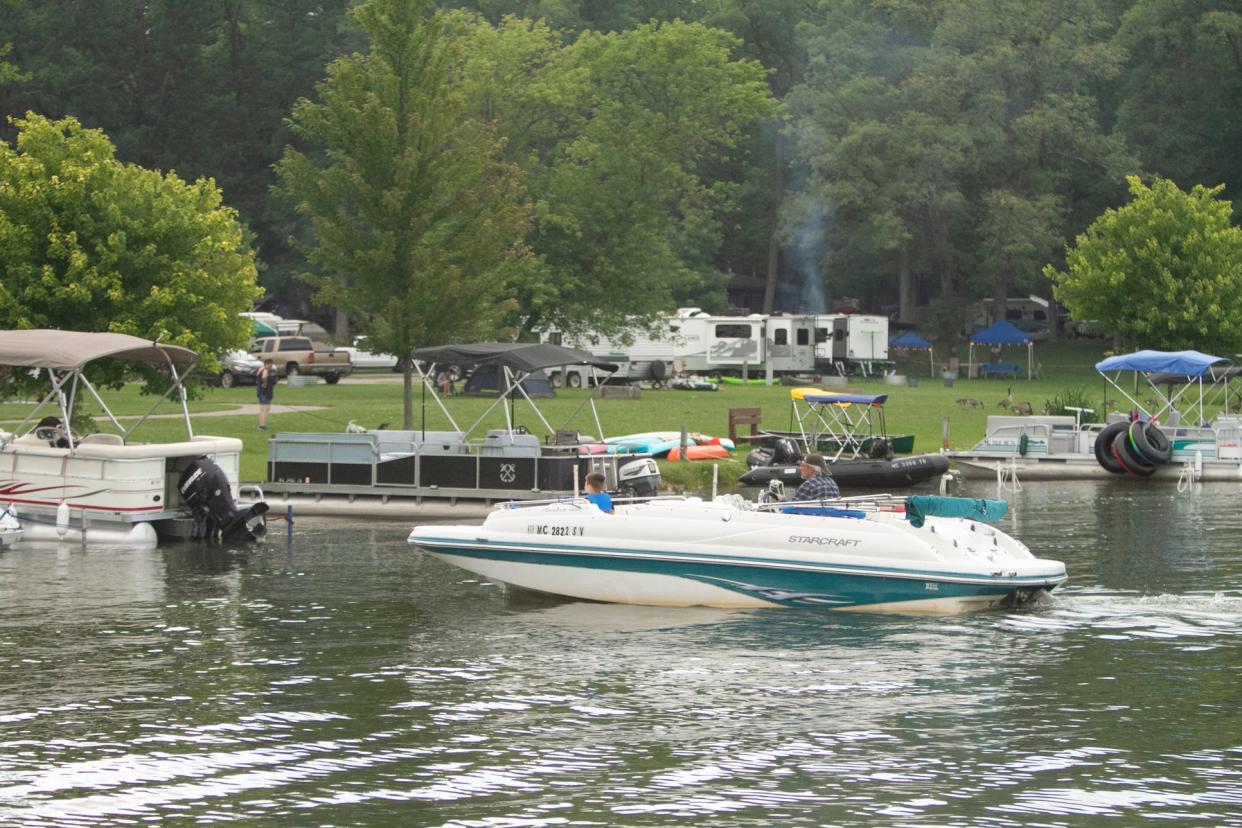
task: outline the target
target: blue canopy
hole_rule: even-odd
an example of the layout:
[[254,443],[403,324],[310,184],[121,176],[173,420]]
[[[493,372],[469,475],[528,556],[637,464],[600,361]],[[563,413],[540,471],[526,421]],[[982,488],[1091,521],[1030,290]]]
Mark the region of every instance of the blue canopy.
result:
[[1102,372],[1118,370],[1128,370],[1140,372],[1158,372],[1197,377],[1208,373],[1213,365],[1231,364],[1232,360],[1191,350],[1171,352],[1144,350],[1138,352],[1110,357],[1096,364],[1097,371]]
[[995,345],[1012,345],[1029,344],[1031,341],[1029,336],[1007,320],[999,320],[990,326],[979,331],[970,337],[970,342],[974,344]]
[[889,348],[920,349],[929,349],[933,346],[929,341],[921,337],[914,330],[908,330],[889,341]]

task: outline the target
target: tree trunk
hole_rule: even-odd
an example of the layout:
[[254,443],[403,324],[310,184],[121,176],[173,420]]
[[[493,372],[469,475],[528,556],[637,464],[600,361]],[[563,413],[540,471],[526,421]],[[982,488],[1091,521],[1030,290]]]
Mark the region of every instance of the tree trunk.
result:
[[906,323],[912,323],[916,321],[913,275],[911,270],[909,242],[901,246],[898,253],[899,297],[899,321]]
[[349,329],[349,315],[342,309],[335,310],[335,320],[333,336],[338,343],[351,344],[351,339]]
[[784,147],[784,135],[778,128],[775,136],[774,147],[775,162],[770,181],[769,204],[767,215],[768,229],[767,268],[762,313],[769,314],[773,313],[779,270],[780,248],[778,226],[780,199],[783,189]]

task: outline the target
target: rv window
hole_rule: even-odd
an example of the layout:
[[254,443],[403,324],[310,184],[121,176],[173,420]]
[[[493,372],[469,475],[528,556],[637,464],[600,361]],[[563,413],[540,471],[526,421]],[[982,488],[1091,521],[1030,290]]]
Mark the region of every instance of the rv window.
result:
[[797,344],[801,346],[808,345],[809,343],[809,331],[804,328],[797,329],[796,340]]
[[774,344],[779,345],[788,345],[788,330],[781,328],[774,331]]
[[718,324],[715,328],[715,336],[719,338],[750,339],[752,334],[752,329],[750,325],[742,324]]
[[1033,311],[1032,318],[1037,321],[1047,321],[1047,315],[1045,311],[1041,309],[1037,309]]
[[1013,308],[1008,308],[1006,311],[1006,319],[1011,320],[1019,320],[1023,318],[1021,309]]
[[562,345],[562,333],[558,331],[550,333],[547,340],[549,344],[560,346]]
[[829,341],[830,336],[828,330],[825,328],[816,328],[815,337],[816,343],[823,343]]

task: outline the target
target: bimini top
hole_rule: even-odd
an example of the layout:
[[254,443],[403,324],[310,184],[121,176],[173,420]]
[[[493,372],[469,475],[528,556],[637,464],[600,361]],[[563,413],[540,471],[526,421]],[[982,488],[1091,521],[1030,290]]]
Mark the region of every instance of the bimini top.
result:
[[887,401],[887,395],[874,395],[837,393],[821,389],[808,387],[806,388],[793,388],[790,392],[791,399],[814,403],[846,405],[855,404],[880,407]]
[[619,366],[596,357],[585,351],[544,343],[479,343],[420,348],[413,350],[414,359],[426,362],[470,367],[485,365],[501,365],[527,373],[546,368],[567,365],[589,365],[611,373],[617,371]]
[[92,361],[103,358],[114,358],[132,362],[146,362],[192,366],[199,359],[194,351],[180,346],[160,343],[126,334],[107,332],[83,332],[40,329],[0,331],[0,365],[63,370],[75,370]]
[[1213,366],[1229,365],[1233,362],[1228,359],[1190,350],[1175,352],[1144,350],[1133,353],[1110,357],[1096,364],[1097,371],[1102,372],[1126,370],[1141,372],[1160,372],[1190,377],[1198,377],[1209,373]]

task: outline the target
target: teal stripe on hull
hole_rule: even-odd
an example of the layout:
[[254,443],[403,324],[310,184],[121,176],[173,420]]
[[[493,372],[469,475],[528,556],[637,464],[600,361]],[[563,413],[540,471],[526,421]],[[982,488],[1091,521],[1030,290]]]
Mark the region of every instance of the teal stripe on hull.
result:
[[648,574],[689,579],[746,595],[777,605],[792,607],[848,608],[870,605],[946,599],[993,598],[999,600],[1016,591],[1055,587],[1042,579],[1029,583],[1014,583],[1014,579],[995,583],[957,583],[921,577],[916,578],[819,570],[802,570],[640,556],[620,556],[579,554],[569,551],[553,554],[507,549],[466,546],[439,546],[424,542],[419,544],[433,552],[467,558],[526,564],[559,566],[598,571]]

